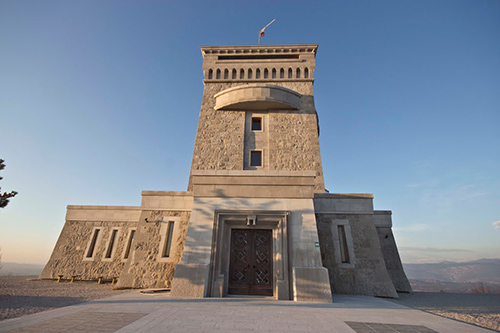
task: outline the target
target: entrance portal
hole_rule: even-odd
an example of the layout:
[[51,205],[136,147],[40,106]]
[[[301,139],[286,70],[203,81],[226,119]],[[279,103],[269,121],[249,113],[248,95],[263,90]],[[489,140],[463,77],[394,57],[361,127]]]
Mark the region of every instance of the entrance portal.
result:
[[272,230],[260,229],[231,229],[231,236],[230,263],[228,293],[242,295],[256,295],[273,296],[273,275]]

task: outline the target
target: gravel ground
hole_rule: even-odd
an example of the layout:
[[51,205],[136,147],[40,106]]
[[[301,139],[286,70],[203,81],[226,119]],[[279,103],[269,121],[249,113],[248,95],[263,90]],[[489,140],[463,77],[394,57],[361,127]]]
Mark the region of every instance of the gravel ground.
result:
[[390,300],[396,303],[413,308],[421,310],[441,316],[472,324],[493,330],[500,331],[500,294],[476,294],[434,293],[417,292],[412,294],[399,294],[399,299]]
[[102,284],[100,285],[95,282],[89,282],[77,281],[73,283],[65,282],[58,283],[52,280],[39,280],[32,276],[0,276],[0,321],[7,319],[75,304],[127,292],[129,290],[113,290],[111,284]]

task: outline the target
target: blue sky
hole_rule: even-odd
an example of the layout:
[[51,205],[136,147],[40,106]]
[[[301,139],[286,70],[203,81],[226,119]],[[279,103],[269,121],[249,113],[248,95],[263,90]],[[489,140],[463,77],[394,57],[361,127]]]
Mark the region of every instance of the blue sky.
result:
[[500,2],[495,0],[445,1],[428,0],[361,1],[88,1],[0,1],[0,157],[6,161],[1,188],[20,192],[0,214],[0,244],[4,262],[46,263],[62,228],[67,204],[96,205],[140,205],[140,190],[186,190],[203,88],[200,45],[256,45],[259,30],[275,17],[277,21],[267,29],[263,44],[319,43],[314,89],[321,130],[320,142],[327,190],[339,193],[374,193],[375,209],[392,209],[395,236],[404,262],[422,262],[500,257],[500,221],[500,188],[500,42]]

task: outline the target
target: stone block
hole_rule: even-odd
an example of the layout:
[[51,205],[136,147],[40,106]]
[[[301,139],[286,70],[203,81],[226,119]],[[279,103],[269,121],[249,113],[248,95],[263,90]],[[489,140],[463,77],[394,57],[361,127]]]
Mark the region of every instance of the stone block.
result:
[[293,293],[295,301],[311,302],[332,303],[332,298],[329,281],[328,270],[322,267],[293,267]]
[[205,264],[181,264],[176,265],[171,293],[171,297],[190,297],[201,298],[207,296],[206,293],[207,289],[206,286],[209,276],[209,265]]

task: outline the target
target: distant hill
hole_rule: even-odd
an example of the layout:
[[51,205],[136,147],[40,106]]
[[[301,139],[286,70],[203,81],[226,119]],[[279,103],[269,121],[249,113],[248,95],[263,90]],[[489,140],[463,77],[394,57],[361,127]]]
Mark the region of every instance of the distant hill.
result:
[[415,292],[436,292],[459,293],[485,293],[500,294],[500,284],[495,284],[479,282],[464,282],[460,283],[450,282],[445,282],[437,280],[423,280],[409,279],[410,283],[412,287]]
[[463,262],[451,262],[447,261],[438,263],[410,264],[403,264],[406,274],[415,291],[423,291],[466,292],[482,292],[500,293],[500,259],[480,259],[475,261]]
[[0,270],[0,276],[19,276],[23,275],[27,276],[31,276],[35,275],[38,276],[41,272],[45,265],[41,264],[26,264],[20,263],[2,262],[1,264],[2,268]]

